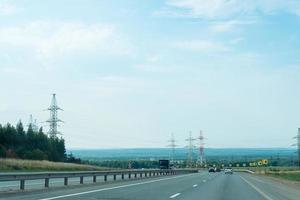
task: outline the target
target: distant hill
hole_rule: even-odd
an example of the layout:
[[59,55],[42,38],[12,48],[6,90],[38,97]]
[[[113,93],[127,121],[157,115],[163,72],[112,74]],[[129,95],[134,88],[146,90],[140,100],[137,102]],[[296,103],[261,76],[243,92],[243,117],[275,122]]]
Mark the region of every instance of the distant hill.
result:
[[[79,157],[83,159],[122,159],[149,159],[168,158],[170,154],[170,149],[166,148],[134,148],[130,149],[70,149],[67,151],[72,153],[74,156]],[[279,157],[295,156],[295,149],[287,148],[234,148],[208,148],[204,150],[207,157],[274,157],[281,156]],[[185,159],[187,155],[187,149],[182,148],[178,148],[176,151],[176,159]],[[198,156],[196,148],[194,151],[194,157]]]

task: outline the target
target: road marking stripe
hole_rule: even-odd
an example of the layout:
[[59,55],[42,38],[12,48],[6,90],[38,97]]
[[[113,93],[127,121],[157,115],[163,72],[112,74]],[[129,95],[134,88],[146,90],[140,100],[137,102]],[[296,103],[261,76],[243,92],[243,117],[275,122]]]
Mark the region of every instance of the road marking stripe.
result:
[[261,195],[266,199],[269,200],[273,200],[273,199],[257,187],[250,182],[246,180],[246,179],[241,176],[240,177],[248,184]]
[[177,193],[169,197],[172,198],[170,199],[175,198],[181,194],[182,193]]
[[158,182],[166,180],[177,179],[175,178],[180,178],[188,176],[194,175],[196,174],[189,174],[187,175],[183,175],[174,177],[159,179],[138,183],[129,184],[125,185],[117,186],[109,188],[105,188],[83,192],[70,194],[58,196],[47,198],[39,199],[42,200],[50,200],[63,198],[68,197],[77,196],[87,194],[98,192],[110,190],[122,188],[135,186],[140,185],[152,183]]
[[197,187],[199,185],[195,184],[194,183],[193,187]]

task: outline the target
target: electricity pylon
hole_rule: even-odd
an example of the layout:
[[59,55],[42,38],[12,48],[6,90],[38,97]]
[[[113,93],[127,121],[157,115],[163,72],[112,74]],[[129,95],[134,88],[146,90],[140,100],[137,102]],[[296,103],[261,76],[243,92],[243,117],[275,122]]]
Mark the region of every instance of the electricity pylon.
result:
[[300,128],[298,128],[298,133],[296,137],[295,135],[294,139],[298,140],[297,141],[294,145],[293,143],[293,146],[297,146],[298,161],[298,166],[300,169]]
[[199,156],[198,160],[201,166],[203,166],[204,163],[205,165],[206,159],[205,161],[204,148],[204,144],[205,146],[204,139],[205,139],[201,130],[200,129],[200,134],[198,138],[197,138],[199,141]]
[[61,134],[58,130],[57,128],[60,122],[64,122],[58,118],[58,110],[63,110],[59,107],[58,107],[56,99],[56,94],[52,94],[52,98],[50,107],[46,110],[49,110],[50,112],[50,118],[45,122],[48,122],[50,127],[48,133],[49,136],[52,137],[57,137],[58,134]]
[[188,141],[188,147],[187,145],[188,151],[187,166],[188,167],[192,167],[193,163],[193,150],[195,147],[193,143],[195,140],[196,139],[192,138],[192,134],[190,130],[189,136],[190,137],[185,140]]
[[28,128],[29,127],[31,127],[34,133],[35,131],[35,133],[38,132],[38,127],[36,118],[34,121],[33,118],[32,113],[29,118]]
[[174,135],[172,132],[171,137],[171,139],[167,142],[171,143],[167,146],[171,148],[171,163],[174,164],[175,152],[175,148],[177,147],[175,137],[174,139]]

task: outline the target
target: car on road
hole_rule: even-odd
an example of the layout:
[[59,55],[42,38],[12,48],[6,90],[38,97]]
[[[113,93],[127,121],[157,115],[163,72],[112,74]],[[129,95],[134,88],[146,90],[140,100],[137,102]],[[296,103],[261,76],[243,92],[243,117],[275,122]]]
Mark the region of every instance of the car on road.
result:
[[215,172],[221,172],[221,169],[219,168],[215,168]]
[[208,169],[208,172],[215,172],[215,168],[211,167]]
[[231,168],[225,168],[224,171],[225,174],[233,174],[233,169]]

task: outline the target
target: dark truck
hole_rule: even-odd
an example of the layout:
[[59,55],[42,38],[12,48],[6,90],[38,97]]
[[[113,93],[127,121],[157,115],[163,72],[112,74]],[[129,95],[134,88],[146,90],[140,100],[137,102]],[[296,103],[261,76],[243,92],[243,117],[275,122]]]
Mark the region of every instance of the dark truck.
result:
[[170,161],[168,160],[159,160],[159,168],[162,169],[170,169]]

